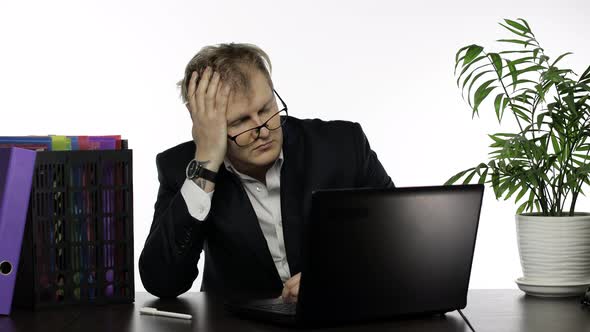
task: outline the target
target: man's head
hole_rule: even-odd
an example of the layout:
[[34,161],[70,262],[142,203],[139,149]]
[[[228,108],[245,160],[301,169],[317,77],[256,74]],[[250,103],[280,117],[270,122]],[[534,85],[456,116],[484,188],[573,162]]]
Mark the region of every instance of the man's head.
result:
[[[191,60],[186,67],[184,79],[178,83],[181,90],[181,96],[184,102],[188,102],[188,87],[192,72],[196,71],[200,80],[207,65],[220,74],[220,78],[224,85],[228,83],[231,89],[227,111],[227,126],[229,136],[235,136],[247,130],[261,125],[274,114],[281,109],[277,102],[273,92],[273,85],[270,75],[272,67],[268,55],[255,45],[230,43],[203,47]],[[240,147],[234,141],[228,140],[227,157],[238,170],[248,174],[265,172],[279,156],[283,140],[281,128],[271,131],[266,128],[261,128],[259,137],[249,145]],[[250,135],[254,139],[258,131],[251,131],[244,135]],[[271,119],[272,124],[280,120],[278,116]]]

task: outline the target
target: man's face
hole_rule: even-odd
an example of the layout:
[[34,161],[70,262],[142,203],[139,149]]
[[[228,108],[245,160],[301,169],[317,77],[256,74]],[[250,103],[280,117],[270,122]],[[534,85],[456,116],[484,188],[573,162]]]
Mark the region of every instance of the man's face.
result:
[[[232,136],[237,135],[246,130],[259,126],[279,111],[275,96],[265,76],[259,70],[253,69],[250,73],[250,91],[230,93],[227,114],[228,134]],[[271,166],[278,157],[280,153],[283,141],[282,128],[270,131],[266,128],[262,128],[258,139],[248,146],[240,147],[232,141],[228,141],[227,157],[238,170],[244,172],[262,169]],[[245,135],[250,135],[253,139],[257,135],[256,131],[251,131]],[[272,119],[273,123],[279,120],[278,116]]]

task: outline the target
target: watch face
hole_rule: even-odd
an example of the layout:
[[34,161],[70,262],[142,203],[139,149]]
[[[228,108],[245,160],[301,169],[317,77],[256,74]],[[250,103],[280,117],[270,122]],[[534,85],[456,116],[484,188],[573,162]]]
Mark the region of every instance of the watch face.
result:
[[197,164],[196,160],[193,159],[189,164],[187,168],[186,174],[187,178],[191,179],[195,177],[197,168]]

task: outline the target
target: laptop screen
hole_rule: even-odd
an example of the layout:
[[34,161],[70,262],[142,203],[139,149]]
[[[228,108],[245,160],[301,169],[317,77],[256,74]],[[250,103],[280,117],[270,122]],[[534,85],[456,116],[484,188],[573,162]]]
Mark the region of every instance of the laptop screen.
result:
[[312,212],[304,238],[304,261],[297,313],[298,317],[307,321],[353,320],[374,317],[400,315],[428,312],[445,312],[465,307],[483,192],[483,185],[451,186],[380,189],[352,189],[315,191],[312,196]]

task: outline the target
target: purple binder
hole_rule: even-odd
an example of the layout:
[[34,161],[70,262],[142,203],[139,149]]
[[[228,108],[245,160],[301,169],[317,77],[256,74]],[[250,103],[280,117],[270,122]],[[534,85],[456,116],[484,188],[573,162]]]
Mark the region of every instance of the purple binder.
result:
[[36,156],[36,151],[17,148],[0,148],[0,315],[9,315],[10,313],[20,254],[28,207]]

